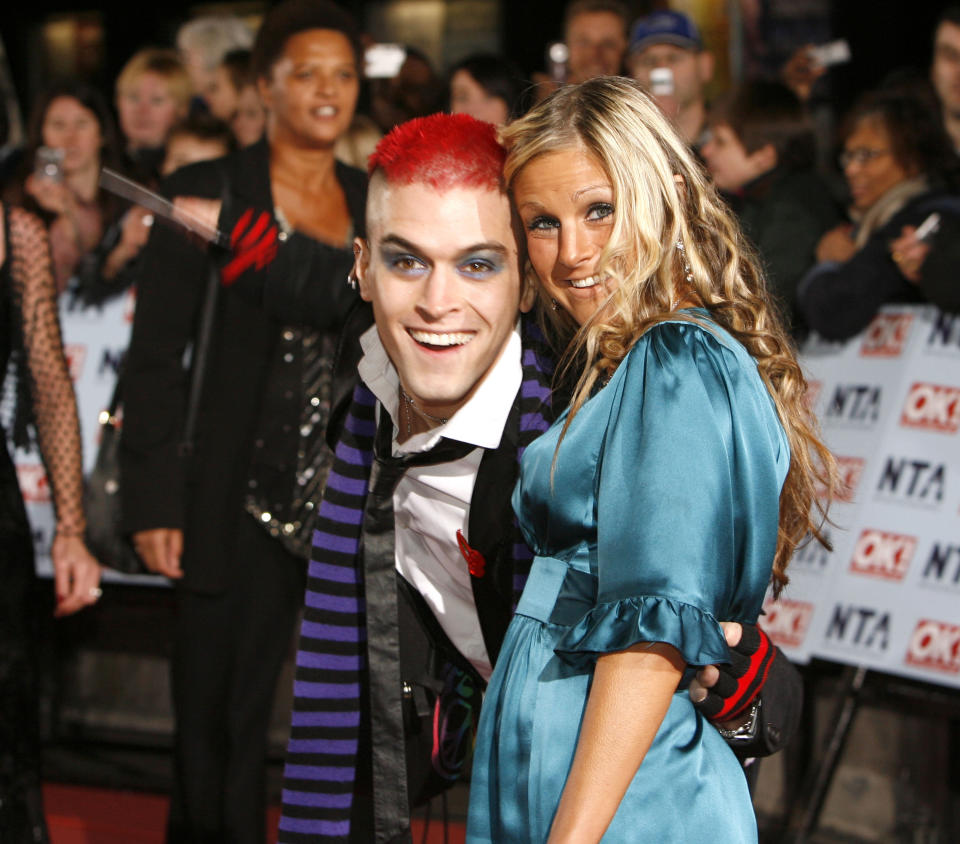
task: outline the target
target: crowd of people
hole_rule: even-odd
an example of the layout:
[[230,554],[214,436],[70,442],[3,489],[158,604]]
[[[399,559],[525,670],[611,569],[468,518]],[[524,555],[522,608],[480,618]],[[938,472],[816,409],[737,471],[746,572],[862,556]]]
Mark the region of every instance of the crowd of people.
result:
[[[719,841],[755,841],[756,825],[738,760],[778,751],[797,724],[798,675],[755,623],[768,585],[779,591],[794,546],[818,533],[824,511],[815,489],[834,489],[837,473],[809,415],[795,349],[810,331],[835,341],[855,336],[887,302],[927,302],[957,312],[960,210],[960,8],[946,10],[935,28],[930,79],[900,73],[864,93],[828,139],[815,133],[806,104],[824,72],[803,44],[778,79],[751,80],[708,100],[715,61],[690,17],[666,10],[633,22],[618,0],[572,0],[565,12],[563,69],[525,79],[511,60],[487,53],[466,56],[440,76],[424,53],[408,47],[393,77],[364,80],[365,37],[349,14],[327,0],[288,0],[269,10],[256,33],[234,18],[200,18],[182,26],[174,46],[139,49],[117,76],[113,100],[81,81],[58,82],[35,101],[19,167],[1,188],[0,355],[13,399],[8,439],[27,444],[33,422],[54,495],[56,613],[65,615],[97,603],[101,568],[86,549],[78,418],[57,322],[57,297],[69,293],[92,307],[135,287],[137,308],[120,384],[122,529],[147,569],[176,583],[172,665],[175,773],[168,841],[264,841],[266,732],[278,676],[302,613],[279,840],[408,841],[411,810],[462,776],[476,730],[468,837],[476,841],[534,841],[677,840],[699,819]],[[5,583],[0,632],[0,838],[14,842],[47,840],[39,792],[31,537],[10,459],[0,454]],[[230,241],[210,244],[99,187],[103,166],[161,193],[186,217]]]

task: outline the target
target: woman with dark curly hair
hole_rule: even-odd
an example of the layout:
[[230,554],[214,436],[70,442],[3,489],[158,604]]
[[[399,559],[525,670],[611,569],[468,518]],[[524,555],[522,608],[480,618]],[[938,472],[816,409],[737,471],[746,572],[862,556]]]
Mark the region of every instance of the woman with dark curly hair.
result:
[[[828,339],[846,339],[864,330],[882,304],[896,302],[930,302],[950,311],[960,308],[960,297],[955,279],[960,256],[953,233],[960,222],[960,199],[957,195],[957,160],[934,108],[919,91],[900,88],[882,89],[864,96],[854,107],[846,122],[843,153],[839,156],[850,191],[852,223],[839,226],[824,234],[817,247],[818,264],[798,285],[798,308],[809,326]],[[915,230],[933,213],[938,213],[942,230],[930,243],[917,242]]]

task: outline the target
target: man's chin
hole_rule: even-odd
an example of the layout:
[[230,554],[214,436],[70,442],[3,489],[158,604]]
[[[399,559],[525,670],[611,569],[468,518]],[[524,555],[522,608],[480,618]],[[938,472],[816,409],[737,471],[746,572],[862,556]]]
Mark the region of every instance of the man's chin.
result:
[[431,389],[428,385],[421,389],[413,388],[412,393],[408,393],[419,410],[424,411],[432,415],[448,418],[465,403],[468,393],[458,392],[452,392],[448,383],[445,387]]

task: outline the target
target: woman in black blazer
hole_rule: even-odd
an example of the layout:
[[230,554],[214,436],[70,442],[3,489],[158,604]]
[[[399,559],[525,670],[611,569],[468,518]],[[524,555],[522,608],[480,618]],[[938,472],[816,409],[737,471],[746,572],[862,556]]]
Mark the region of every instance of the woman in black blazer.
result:
[[121,458],[124,522],[148,568],[176,581],[178,600],[172,678],[176,731],[176,780],[168,832],[169,840],[263,841],[266,734],[276,680],[302,599],[314,495],[323,478],[323,440],[339,314],[355,294],[344,285],[353,258],[349,243],[362,226],[366,176],[333,160],[333,145],[351,122],[359,88],[361,51],[354,22],[339,7],[321,0],[289,0],[270,11],[255,43],[253,60],[260,92],[270,114],[266,139],[223,159],[182,169],[166,180],[165,194],[222,200],[224,219],[236,219],[235,239],[269,236],[255,264],[270,262],[269,273],[297,271],[329,321],[311,319],[312,329],[278,320],[262,298],[246,289],[236,265],[228,266],[215,303],[191,454],[180,446],[192,376],[183,363],[197,334],[208,277],[218,258],[169,228],[155,226],[143,257],[133,334],[124,370],[124,427]]

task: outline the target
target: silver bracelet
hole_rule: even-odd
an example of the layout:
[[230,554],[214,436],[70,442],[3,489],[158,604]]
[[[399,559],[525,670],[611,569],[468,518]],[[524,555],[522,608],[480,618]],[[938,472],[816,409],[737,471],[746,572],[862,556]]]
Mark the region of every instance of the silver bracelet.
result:
[[739,742],[745,742],[753,740],[756,736],[758,725],[758,717],[761,704],[761,700],[759,699],[752,704],[745,722],[739,726],[733,729],[725,729],[718,727],[718,731],[723,738],[728,741]]

